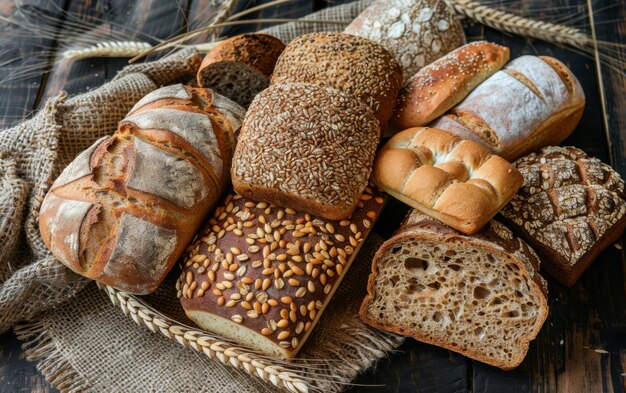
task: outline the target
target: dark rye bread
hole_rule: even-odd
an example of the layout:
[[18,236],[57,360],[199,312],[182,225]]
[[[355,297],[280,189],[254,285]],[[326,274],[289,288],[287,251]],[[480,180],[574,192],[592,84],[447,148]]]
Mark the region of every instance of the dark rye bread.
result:
[[548,273],[566,286],[572,286],[603,249],[620,237],[626,225],[626,197],[624,193],[624,181],[616,171],[596,158],[590,157],[582,151],[573,147],[562,147],[550,146],[517,160],[514,164],[525,178],[524,187],[500,213],[507,224],[517,233],[532,245],[542,258],[543,264]]
[[256,202],[238,195],[228,195],[187,250],[187,254],[181,262],[183,269],[177,284],[177,293],[186,314],[202,328],[277,358],[293,358],[301,348],[329,302],[368,234],[383,204],[382,193],[367,186],[352,217],[339,221],[332,221],[261,202]]
[[402,80],[402,70],[399,64],[387,50],[375,42],[359,37],[341,33],[321,32],[302,35],[292,40],[278,59],[270,84],[302,82],[318,84],[332,87],[354,96],[370,107],[384,130],[394,108]]
[[269,85],[269,81],[277,59],[286,46],[279,39],[267,34],[252,33],[234,36],[220,43],[208,52],[198,70],[197,81],[199,86],[207,87],[235,101],[243,107],[247,107],[255,96]]
[[68,165],[52,186],[42,203],[39,225],[43,240],[60,261],[79,274],[131,293],[146,294],[155,290],[190,242],[204,217],[217,202],[228,181],[228,172],[235,142],[234,133],[241,123],[244,111],[237,104],[208,90],[174,85],[156,90],[139,100],[112,136],[102,138]]
[[413,209],[401,229],[379,249],[374,259],[368,285],[368,294],[362,303],[360,314],[365,323],[378,328],[412,337],[420,341],[440,346],[502,369],[513,369],[524,360],[530,341],[536,337],[548,314],[546,282],[538,275],[539,260],[531,248],[494,219],[481,231],[473,235],[465,235]]
[[367,185],[379,139],[379,123],[367,106],[348,94],[331,87],[304,83],[285,83],[271,86],[258,95],[250,106],[242,126],[232,165],[232,182],[236,193],[256,200],[264,201],[331,219],[342,219],[350,216],[363,190]]

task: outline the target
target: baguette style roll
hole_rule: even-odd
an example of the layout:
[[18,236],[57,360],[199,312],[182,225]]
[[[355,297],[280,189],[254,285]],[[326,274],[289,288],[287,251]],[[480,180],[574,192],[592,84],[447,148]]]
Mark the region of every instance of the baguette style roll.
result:
[[153,91],[136,104],[113,135],[99,140],[70,163],[53,185],[43,201],[39,220],[40,232],[45,243],[60,261],[79,274],[130,293],[147,294],[156,289],[192,239],[204,217],[218,201],[222,191],[228,183],[228,172],[235,143],[234,133],[241,123],[244,112],[237,104],[208,90],[172,85]]
[[479,41],[467,44],[453,51],[423,68],[411,78],[401,91],[392,120],[392,124],[396,130],[403,130],[411,127],[424,126],[441,115],[464,99],[473,89],[490,76],[504,66],[509,59],[509,48],[485,41]]
[[502,158],[493,154],[476,142],[461,139],[443,130],[417,127],[409,129],[397,134],[389,140],[377,156],[374,165],[372,180],[378,187],[403,202],[427,214],[464,233],[471,234],[477,231],[491,219],[505,205],[509,202],[523,183],[523,177],[511,164]]
[[392,55],[380,45],[363,38],[340,33],[322,32],[302,35],[291,41],[278,59],[271,81],[272,84],[289,83],[311,83],[332,87],[354,96],[372,109],[384,130],[393,111],[402,80],[402,69]]
[[350,216],[369,180],[375,153],[379,142],[379,123],[367,106],[352,96],[331,87],[305,83],[285,83],[272,85],[257,96],[250,106],[243,123],[232,166],[232,180],[235,191],[239,194],[258,201],[264,201],[331,219],[344,219]]
[[403,68],[403,85],[417,72],[423,67],[465,43],[465,36],[463,28],[454,11],[449,8],[444,1],[437,0],[376,0],[346,27],[344,33],[360,36],[380,44],[392,54]]
[[542,258],[546,271],[564,285],[573,286],[582,274],[602,251],[621,236],[626,226],[626,195],[624,191],[624,181],[616,171],[596,158],[591,157],[575,147],[562,147],[550,146],[517,160],[514,164],[524,176],[525,183],[522,189],[500,213],[510,227],[530,244]]
[[488,364],[507,370],[517,367],[523,360],[528,350],[529,342],[537,336],[548,314],[547,289],[546,283],[538,273],[539,260],[533,250],[520,239],[516,238],[503,224],[493,220],[475,235],[464,235],[413,209],[400,231],[381,246],[374,258],[368,284],[368,294],[361,305],[360,314],[364,322],[376,328],[412,337],[420,341],[440,346]]
[[182,262],[183,269],[177,284],[177,294],[188,317],[204,329],[276,358],[288,359],[295,357],[304,344],[352,263],[375,221],[383,203],[382,192],[367,186],[352,217],[339,221],[331,221],[262,202],[256,202],[234,194],[228,195],[190,247]]
[[257,33],[234,36],[221,42],[207,53],[198,70],[197,81],[199,86],[211,88],[216,92],[233,100],[243,107],[247,107],[255,96],[269,85],[269,81],[276,62],[285,47],[281,40],[270,35]]
[[557,145],[570,135],[578,123],[584,110],[585,98],[582,88],[576,78],[567,67],[554,58],[543,56],[523,56],[514,60],[477,87],[460,103],[439,119],[433,122],[431,126],[449,131],[462,138],[474,140],[482,144],[495,153],[511,161],[545,146]]

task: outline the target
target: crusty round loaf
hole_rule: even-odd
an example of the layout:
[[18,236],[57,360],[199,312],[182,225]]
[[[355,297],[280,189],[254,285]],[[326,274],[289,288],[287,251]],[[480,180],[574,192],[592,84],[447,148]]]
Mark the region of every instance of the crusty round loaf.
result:
[[235,36],[225,40],[209,51],[202,62],[197,74],[197,81],[199,86],[209,88],[235,101],[243,107],[248,107],[254,96],[267,87],[276,62],[285,47],[285,45],[277,38],[267,34],[254,33]]
[[467,44],[453,51],[421,69],[409,80],[400,93],[392,121],[394,128],[399,131],[412,127],[423,126],[440,116],[462,100],[472,90],[491,75],[503,67],[509,58],[509,48],[485,41],[479,41]]
[[243,116],[243,109],[228,99],[214,94],[209,90],[174,85],[155,90],[138,102],[111,137],[102,138],[75,159],[54,183],[42,203],[39,224],[43,241],[60,261],[79,274],[131,293],[145,294],[154,291],[182,253],[211,207],[216,204],[228,180],[228,170],[234,146],[234,132]]
[[368,181],[379,139],[379,124],[369,108],[351,95],[331,87],[304,83],[285,83],[272,85],[253,100],[244,120],[236,149],[231,172],[234,189],[237,193],[256,200],[270,202],[278,206],[289,207],[330,219],[341,219],[349,217]]
[[341,33],[322,32],[303,35],[290,42],[278,59],[271,82],[271,84],[301,82],[320,84],[330,86],[356,96],[372,109],[384,129],[392,113],[402,81],[402,71],[400,66],[390,53],[381,46],[366,39]]
[[449,9],[444,1],[434,0],[409,1],[405,0],[377,0],[362,12],[343,32],[364,37],[380,44],[393,54],[404,69],[404,83],[424,66],[465,43],[464,31],[453,10]]
[[195,240],[188,248],[182,263],[183,268],[177,284],[177,294],[188,317],[204,329],[277,358],[293,358],[303,345],[341,282],[373,225],[383,203],[382,192],[367,186],[354,213],[349,219],[338,221],[326,220],[288,208],[284,209],[264,202],[255,202],[239,195],[229,194],[215,211]]

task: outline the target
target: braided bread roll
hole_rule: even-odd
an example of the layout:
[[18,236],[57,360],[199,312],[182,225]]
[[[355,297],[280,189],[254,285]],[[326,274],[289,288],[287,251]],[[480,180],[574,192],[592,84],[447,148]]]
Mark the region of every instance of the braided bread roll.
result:
[[237,104],[208,90],[174,85],[159,89],[147,95],[135,105],[112,136],[102,138],[76,158],[53,184],[42,204],[39,226],[43,240],[60,261],[79,274],[131,293],[146,294],[155,290],[192,239],[203,218],[216,203],[228,181],[228,172],[235,144],[235,132],[240,126],[245,111]]

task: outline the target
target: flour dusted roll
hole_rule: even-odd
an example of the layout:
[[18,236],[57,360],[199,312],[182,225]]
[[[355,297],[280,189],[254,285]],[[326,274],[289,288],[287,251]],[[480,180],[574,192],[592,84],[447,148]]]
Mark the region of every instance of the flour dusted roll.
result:
[[430,125],[453,133],[464,139],[475,140],[507,160],[514,160],[523,155],[548,145],[557,145],[570,135],[578,123],[582,115],[585,103],[584,93],[577,79],[566,66],[554,58],[543,56],[522,56],[512,61],[477,87],[460,103]]
[[177,293],[188,317],[204,329],[220,335],[274,357],[287,359],[295,356],[302,347],[352,263],[375,221],[383,203],[382,193],[367,186],[352,217],[338,221],[329,220],[262,202],[253,201],[235,194],[228,195],[199,234],[182,261],[183,269],[177,284]]
[[42,203],[39,225],[43,240],[59,260],[77,273],[131,293],[144,294],[152,292],[160,283],[184,250],[210,208],[217,202],[228,181],[228,171],[235,143],[234,132],[239,127],[244,111],[237,104],[208,90],[172,85],[152,92],[137,103],[112,136],[102,138],[70,163],[53,185]]

